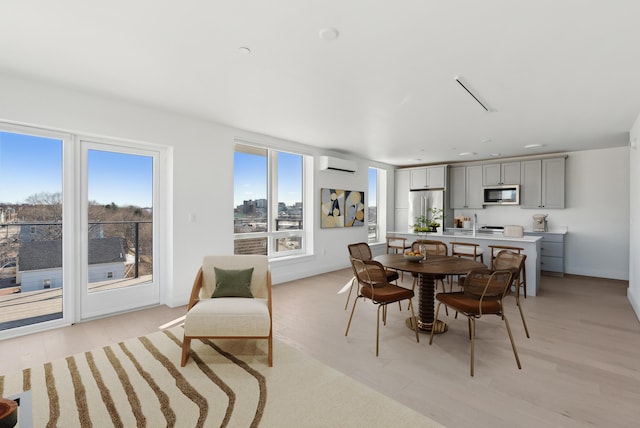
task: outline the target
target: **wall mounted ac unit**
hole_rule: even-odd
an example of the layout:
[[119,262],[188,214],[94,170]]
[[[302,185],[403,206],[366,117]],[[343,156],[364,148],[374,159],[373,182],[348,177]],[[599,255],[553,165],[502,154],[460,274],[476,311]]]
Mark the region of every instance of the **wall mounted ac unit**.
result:
[[355,174],[357,171],[357,165],[355,161],[352,161],[333,157],[327,156],[319,156],[319,166],[321,170],[329,170],[346,172]]

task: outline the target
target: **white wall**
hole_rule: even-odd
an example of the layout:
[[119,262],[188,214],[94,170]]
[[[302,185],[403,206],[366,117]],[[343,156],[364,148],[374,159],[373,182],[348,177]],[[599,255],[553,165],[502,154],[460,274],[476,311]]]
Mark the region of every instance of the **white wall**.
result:
[[640,264],[640,222],[639,218],[640,214],[640,155],[638,146],[640,143],[640,114],[634,124],[630,132],[630,140],[633,146],[629,151],[629,156],[630,174],[629,178],[630,186],[629,196],[630,204],[630,225],[629,236],[630,240],[629,253],[630,264],[629,279],[628,297],[639,320],[640,320],[640,269],[637,268]]
[[[233,142],[236,137],[252,142],[293,149],[312,155],[329,154],[310,147],[243,131],[201,120],[66,88],[34,82],[0,74],[0,120],[81,134],[148,143],[166,147],[169,153],[167,164],[169,175],[164,183],[165,191],[162,202],[168,205],[167,231],[161,244],[164,253],[164,262],[161,267],[164,293],[162,301],[171,306],[181,305],[187,302],[195,274],[205,254],[233,254],[233,187],[228,184],[233,182]],[[367,227],[340,229],[321,229],[316,225],[313,245],[314,255],[305,258],[280,261],[272,264],[274,283],[291,280],[348,266],[346,244],[367,240]],[[319,225],[319,213],[320,187],[368,191],[367,161],[358,160],[360,174],[354,175],[336,172],[315,171],[313,180],[314,224]],[[390,189],[393,185],[393,168],[379,164],[374,165],[389,170]],[[195,214],[195,222],[189,222],[190,214]],[[344,284],[336,284],[337,290]]]
[[573,274],[625,280],[629,279],[629,147],[573,152],[569,152],[566,161],[565,209],[524,209],[508,206],[491,206],[481,210],[456,210],[455,215],[478,213],[478,223],[503,225],[508,224],[522,225],[530,230],[533,222],[532,214],[547,213],[549,229],[566,226],[568,230],[565,242],[565,272]]
[[[169,207],[167,233],[161,247],[167,252],[161,272],[166,292],[162,300],[170,306],[186,303],[193,278],[203,255],[213,253],[233,253],[233,188],[228,185],[233,179],[233,138],[302,151],[311,155],[328,154],[317,149],[147,107],[63,88],[0,75],[0,120],[70,132],[156,144],[169,149],[166,202]],[[631,212],[638,214],[637,183],[639,166],[637,151],[621,148],[568,153],[567,164],[567,208],[563,210],[548,210],[550,227],[568,226],[566,257],[567,273],[622,279],[629,279],[629,248],[637,261],[638,226],[629,229],[629,194],[634,204]],[[280,261],[272,265],[274,284],[348,266],[346,244],[367,240],[367,228],[339,229],[319,229],[319,211],[320,187],[329,187],[367,191],[367,161],[358,159],[359,175],[315,170],[313,180],[314,222],[316,226],[313,245],[314,255],[305,258]],[[478,211],[479,222],[488,223],[530,225],[535,211],[511,207],[492,207]],[[387,178],[389,201],[393,201],[394,178],[393,169],[385,165],[373,164],[388,171]],[[637,277],[632,277],[629,297],[640,295]],[[632,132],[637,136],[640,132],[637,121]],[[387,213],[393,216],[393,204],[388,204]],[[195,214],[196,222],[188,222],[191,213]],[[630,166],[635,178],[629,181]],[[634,237],[629,246],[629,233]]]

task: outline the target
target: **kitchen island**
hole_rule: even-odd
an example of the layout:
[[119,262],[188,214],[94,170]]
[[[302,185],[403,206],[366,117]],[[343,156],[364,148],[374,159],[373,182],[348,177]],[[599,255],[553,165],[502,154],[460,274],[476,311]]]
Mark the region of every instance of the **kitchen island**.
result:
[[539,290],[540,268],[540,242],[543,237],[537,236],[524,236],[519,238],[505,237],[500,233],[473,232],[469,230],[463,230],[449,229],[444,231],[431,233],[421,234],[402,232],[391,232],[395,236],[400,236],[406,238],[408,242],[413,242],[417,240],[438,240],[447,244],[450,253],[451,242],[466,242],[479,244],[484,252],[484,262],[487,267],[490,267],[491,249],[488,245],[498,245],[520,247],[524,249],[523,252],[527,256],[525,261],[527,288],[527,296],[536,296]]

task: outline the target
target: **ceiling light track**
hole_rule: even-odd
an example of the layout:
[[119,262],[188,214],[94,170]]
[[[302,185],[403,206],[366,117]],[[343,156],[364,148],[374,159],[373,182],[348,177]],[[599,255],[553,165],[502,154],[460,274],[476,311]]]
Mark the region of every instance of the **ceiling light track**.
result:
[[467,93],[472,96],[477,103],[481,105],[484,110],[488,112],[490,111],[480,100],[480,99],[473,94],[464,84],[460,79],[458,76],[454,77],[454,78],[459,85],[463,88],[464,88]]

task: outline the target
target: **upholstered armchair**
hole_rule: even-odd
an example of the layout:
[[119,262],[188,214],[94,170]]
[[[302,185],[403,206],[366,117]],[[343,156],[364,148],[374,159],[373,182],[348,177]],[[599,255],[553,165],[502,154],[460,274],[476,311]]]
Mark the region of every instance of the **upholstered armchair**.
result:
[[267,256],[257,255],[239,255],[217,256],[205,256],[203,262],[196,276],[189,301],[187,314],[185,318],[181,365],[185,366],[189,358],[191,340],[204,338],[263,339],[268,340],[268,365],[272,367],[272,325],[271,276]]

